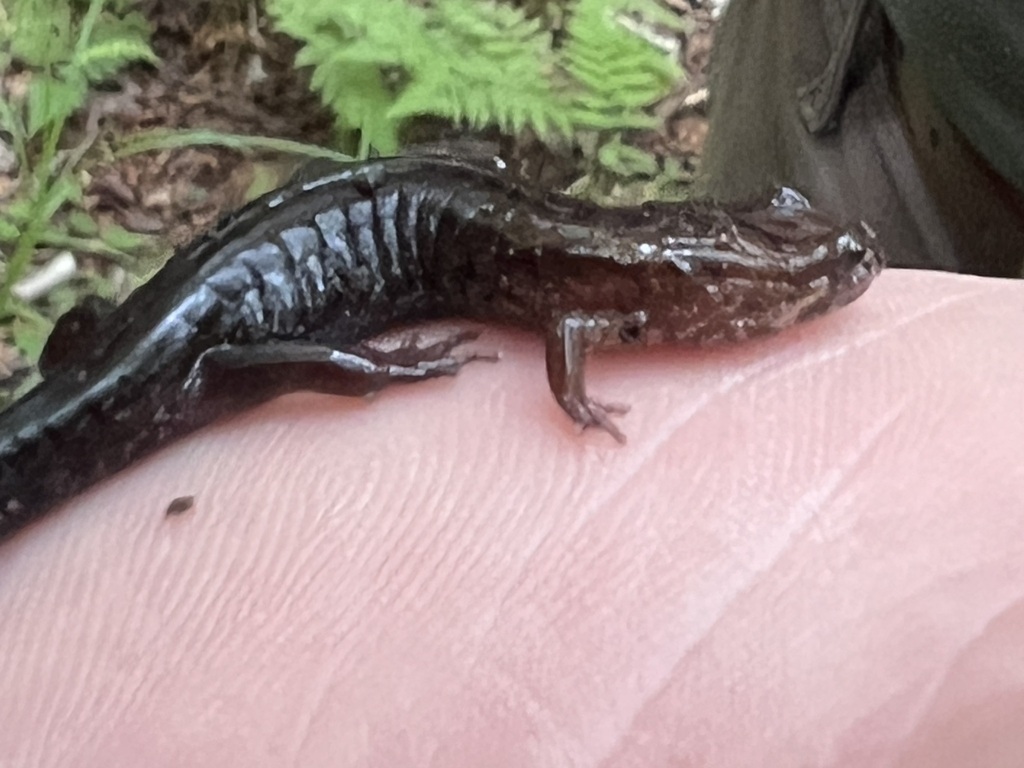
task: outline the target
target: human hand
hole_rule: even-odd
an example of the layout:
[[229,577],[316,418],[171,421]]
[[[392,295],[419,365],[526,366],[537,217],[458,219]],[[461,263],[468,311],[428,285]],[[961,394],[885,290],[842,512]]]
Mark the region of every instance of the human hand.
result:
[[[864,298],[845,310],[767,341],[712,353],[669,349],[597,356],[588,368],[591,394],[634,406],[620,424],[630,439],[624,447],[597,430],[579,436],[546,390],[541,342],[527,336],[488,332],[478,345],[503,351],[499,365],[471,365],[455,379],[393,388],[368,403],[307,395],[285,398],[184,440],[88,493],[0,548],[0,765],[381,766],[911,766],[1016,765],[1024,751],[1021,645],[1024,640],[1024,419],[1024,287],[1016,283],[919,273],[885,272]],[[169,501],[194,494],[195,507],[178,517],[163,515]]]

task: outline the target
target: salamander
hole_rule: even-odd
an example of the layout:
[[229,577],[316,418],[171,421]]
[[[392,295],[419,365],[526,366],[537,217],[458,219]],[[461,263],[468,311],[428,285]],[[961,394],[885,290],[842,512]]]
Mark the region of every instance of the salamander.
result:
[[435,156],[373,159],[294,181],[227,216],[213,231],[175,253],[161,270],[114,309],[87,304],[59,320],[41,359],[42,383],[0,415],[0,538],[8,536],[82,490],[200,426],[285,393],[302,390],[359,397],[388,385],[453,374],[478,356],[464,350],[473,333],[458,330],[435,342],[408,331],[392,349],[373,344],[373,338],[428,319],[453,318],[517,326],[545,335],[548,384],[561,408],[581,427],[595,426],[623,439],[614,417],[624,409],[594,400],[584,388],[584,357],[595,348],[663,343],[705,346],[740,341],[775,332],[849,303],[863,293],[885,262],[872,231],[864,223],[839,226],[792,190],[782,189],[769,201],[723,207],[704,201],[611,208],[526,186],[513,179],[496,157],[488,163]]

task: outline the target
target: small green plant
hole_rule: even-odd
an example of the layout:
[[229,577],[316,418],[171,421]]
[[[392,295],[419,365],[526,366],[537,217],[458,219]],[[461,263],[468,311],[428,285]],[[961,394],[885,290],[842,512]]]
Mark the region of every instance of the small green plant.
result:
[[[336,115],[343,137],[357,140],[360,157],[373,148],[386,155],[398,150],[402,128],[415,116],[434,115],[477,128],[493,125],[512,135],[528,128],[548,143],[568,139],[596,148],[594,163],[625,161],[632,168],[644,162],[621,147],[620,135],[626,130],[653,127],[656,121],[644,109],[662,98],[683,74],[673,55],[656,47],[636,31],[645,23],[680,29],[680,19],[653,0],[564,0],[558,3],[528,3],[526,9],[489,0],[268,0],[268,9],[280,29],[305,43],[297,63],[314,66],[313,84]],[[562,26],[557,35],[550,25],[556,22]]]
[[[12,297],[11,288],[26,271],[39,245],[68,248],[124,260],[139,239],[116,227],[100,232],[94,220],[82,211],[82,182],[76,170],[84,151],[60,151],[69,118],[84,105],[90,84],[106,80],[127,64],[137,60],[156,61],[148,42],[149,29],[143,17],[130,9],[130,0],[0,0],[0,131],[15,154],[19,171],[17,192],[0,207],[0,252],[6,256],[0,281],[0,322],[14,320],[15,342],[27,352],[38,346],[35,332],[19,341],[19,323],[25,328],[40,328],[40,317]],[[19,66],[20,77],[11,77],[14,62]]]

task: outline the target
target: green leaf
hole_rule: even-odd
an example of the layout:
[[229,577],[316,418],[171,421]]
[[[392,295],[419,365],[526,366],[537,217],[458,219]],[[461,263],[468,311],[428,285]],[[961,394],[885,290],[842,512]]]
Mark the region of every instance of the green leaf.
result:
[[189,146],[208,145],[223,146],[245,152],[264,151],[292,154],[303,157],[331,159],[340,162],[352,161],[352,157],[324,147],[278,138],[225,133],[220,131],[201,129],[183,130],[153,129],[134,133],[115,153],[115,157],[124,157],[155,149],[178,149]]
[[131,232],[116,224],[111,224],[103,227],[100,233],[101,240],[109,246],[121,252],[130,253],[147,246],[150,240],[147,236]]
[[626,145],[621,142],[621,137],[617,135],[613,140],[606,143],[599,148],[597,157],[602,166],[616,175],[626,177],[635,176],[656,177],[660,170],[655,157],[635,147]]
[[20,234],[20,230],[14,222],[5,217],[0,219],[0,241],[7,242],[12,242],[17,239]]
[[[16,115],[15,110],[12,104],[0,97],[0,131],[4,131],[13,134],[19,132],[19,119]],[[0,64],[0,74],[3,73],[4,67]]]
[[84,211],[80,209],[75,209],[68,214],[67,226],[69,231],[78,236],[85,237],[91,237],[96,235],[99,231],[99,227],[95,219]]
[[28,121],[27,130],[30,135],[36,135],[46,128],[63,124],[71,114],[83,104],[86,94],[86,81],[81,77],[77,77],[70,73],[70,80],[63,80],[41,75],[33,79],[28,88]]
[[72,202],[81,205],[83,198],[82,188],[77,179],[68,174],[63,174],[54,181],[45,194],[41,218],[47,220],[52,218],[66,202]]
[[99,44],[112,39],[133,39],[141,41],[147,41],[152,33],[151,25],[145,15],[136,10],[127,11],[115,7],[119,5],[126,7],[138,4],[137,0],[126,0],[126,2],[113,2],[107,0],[108,11],[101,15],[100,22],[93,28],[92,33],[86,44]]
[[32,67],[46,68],[65,60],[73,48],[71,37],[71,3],[51,0],[13,0],[10,19],[16,31],[10,41],[12,57]]
[[34,313],[20,312],[11,325],[12,339],[15,345],[27,359],[34,363],[38,360],[47,339],[52,329],[52,324]]
[[20,227],[24,227],[28,222],[31,217],[33,208],[33,201],[26,196],[19,196],[5,206],[5,213],[9,219]]
[[281,173],[263,163],[253,163],[253,175],[244,195],[246,200],[252,200],[275,189],[281,185],[283,179]]

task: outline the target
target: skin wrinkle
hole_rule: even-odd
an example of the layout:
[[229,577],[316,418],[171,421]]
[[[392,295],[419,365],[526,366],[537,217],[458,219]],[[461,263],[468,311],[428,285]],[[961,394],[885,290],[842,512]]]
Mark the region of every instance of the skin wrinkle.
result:
[[[617,482],[606,495],[589,498],[586,506],[580,506],[580,500],[573,506],[580,512],[570,518],[571,525],[557,529],[560,538],[566,538],[570,541],[576,542],[587,528],[598,510],[610,508],[610,503],[617,495],[614,490],[622,487],[624,481],[629,480],[637,474],[639,462],[631,462],[631,466],[625,469],[616,467],[615,475]],[[550,551],[537,545],[519,568],[520,573],[536,573],[537,558],[550,556]],[[536,595],[538,587],[545,583],[545,578],[524,580],[530,590],[529,595]],[[561,557],[571,559],[572,547],[566,547]],[[553,525],[548,530],[549,535],[557,532]]]
[[[575,540],[586,526],[591,514],[581,509],[580,514],[570,517],[571,526],[550,524],[546,529],[545,535],[532,546],[527,557],[522,559],[522,564],[517,570],[517,576],[527,576],[527,578],[516,578],[504,598],[509,600],[514,590],[529,589],[528,595],[536,595],[535,589],[545,580],[536,580],[528,578],[528,574],[536,572],[537,558],[542,554],[547,555],[544,545],[554,533],[564,537],[568,531],[570,539]],[[616,466],[614,475],[619,481],[615,487],[620,487],[636,474],[640,461],[632,461],[630,467],[624,468],[620,465]],[[568,500],[576,509],[583,500],[581,496],[586,489],[583,483],[573,483],[574,491]],[[616,496],[615,492],[610,492],[602,498],[594,498],[587,506],[590,510],[606,508],[604,501]],[[581,441],[606,441],[606,435],[583,434],[574,439]],[[616,451],[617,447],[613,445],[609,448],[600,449],[606,451]],[[534,346],[541,350],[542,344],[538,342]],[[558,522],[563,525],[567,520],[563,519]],[[592,442],[587,448],[594,447]]]
[[[908,718],[907,726],[899,737],[890,739],[894,743],[905,745],[911,743],[912,738],[926,721],[958,660],[968,656],[969,650],[983,639],[988,629],[1000,618],[1022,602],[1016,597],[1012,597],[1006,605],[996,610],[993,614],[979,622],[980,627],[978,631],[970,633],[967,639],[956,644],[948,654],[948,662],[938,669],[931,684],[924,686],[914,685],[921,690],[917,697],[920,703],[918,715]],[[911,612],[916,604],[931,605],[919,598],[935,593],[941,597],[943,590],[937,588],[944,584],[955,584],[961,582],[965,576],[969,577],[978,571],[973,564],[952,572],[941,574],[914,590],[902,595],[899,601],[886,606],[886,611],[900,613],[903,605]],[[869,712],[861,713],[857,721],[869,719],[874,715],[884,712],[886,703],[898,699],[905,698],[905,688],[893,690],[886,699],[880,702]],[[905,749],[900,753],[893,753],[886,765],[901,765],[904,758]]]
[[[456,529],[461,535],[450,538],[445,538],[444,543],[438,554],[436,571],[440,571],[442,566],[446,566],[447,578],[458,584],[465,584],[466,575],[472,570],[472,565],[484,555],[485,547],[481,546],[481,541],[486,537],[486,530],[481,530],[482,521],[468,514],[454,518],[459,521]],[[466,492],[460,487],[453,493],[451,487],[453,474],[445,472],[445,487],[433,496],[434,504],[429,508],[440,508],[440,504],[446,496],[454,495],[461,498],[466,497]],[[472,541],[477,546],[470,548],[457,546],[456,541]],[[431,526],[435,539],[441,535],[437,526]],[[441,579],[435,579],[433,583],[435,590],[442,587]],[[435,599],[435,594],[426,594],[423,599],[430,600]],[[470,556],[472,551],[476,551],[476,560]],[[437,473],[429,473],[427,477],[434,477]],[[452,519],[450,515],[446,520],[449,525]]]
[[[479,580],[471,577],[475,564],[486,562],[490,553],[489,541],[482,540],[480,534],[487,532],[474,529],[474,535],[466,539],[474,542],[476,546],[471,549],[472,556],[467,554],[467,548],[459,549],[454,556],[455,560],[450,569],[454,583],[465,589],[470,589],[477,593],[480,589]],[[487,620],[487,626],[482,629],[478,628],[474,634],[479,637],[488,636],[499,623],[499,611],[494,611]],[[488,572],[489,568],[477,568],[477,572]],[[428,595],[426,599],[433,599],[435,595]],[[503,599],[498,597],[499,602]]]
[[[375,452],[368,463],[371,469],[369,477],[362,483],[343,483],[342,493],[347,495],[332,497],[330,505],[321,505],[323,519],[329,522],[333,529],[346,535],[337,537],[337,555],[343,556],[344,560],[360,565],[368,563],[373,550],[368,545],[382,533],[374,529],[371,521],[359,514],[353,515],[337,514],[339,509],[364,510],[373,502],[382,483],[383,469],[387,459]],[[318,473],[319,477],[326,479],[332,475],[329,471]],[[388,530],[383,533],[390,538],[392,531]],[[287,429],[286,422],[281,428]]]
[[[939,299],[928,305],[909,313],[901,313],[897,319],[890,325],[864,337],[864,341],[857,340],[858,344],[864,345],[880,337],[891,335],[894,331],[912,323],[929,317],[945,309],[970,302],[979,296],[983,296],[987,293],[983,287],[975,291],[959,293]],[[993,278],[973,278],[957,276],[961,279],[982,280],[991,283]]]
[[[277,564],[282,562],[280,555],[281,539],[273,534],[276,524],[275,517],[263,518],[263,525],[254,525],[246,513],[241,524],[253,532],[246,547],[229,525],[217,525],[214,529],[226,546],[232,547],[232,556],[220,561],[217,574],[218,580],[216,587],[203,590],[217,598],[193,609],[207,612],[222,619],[214,622],[218,630],[221,645],[233,637],[232,627],[240,617],[239,612],[252,613],[254,600],[268,602],[273,594],[281,589],[280,570]],[[230,592],[233,585],[244,590],[245,601],[229,616],[224,595]],[[210,501],[210,514],[223,509],[228,505],[218,502],[217,494]],[[275,564],[268,577],[258,584],[255,580],[256,575],[264,572],[269,564]],[[202,647],[217,647],[218,643],[212,636],[203,640]],[[286,560],[292,564],[298,560],[294,551]],[[286,514],[281,516],[294,524],[295,520]],[[189,584],[187,590],[195,589],[195,584]],[[269,592],[265,585],[271,585]],[[282,494],[276,493],[275,498]]]
[[[340,556],[341,544],[330,548],[333,557],[317,557],[315,548],[309,543],[304,546],[298,544],[293,557],[283,558],[275,554],[282,544],[290,539],[290,518],[286,514],[271,517],[267,539],[274,545],[264,548],[264,560],[270,570],[268,581],[275,586],[274,594],[278,599],[269,601],[268,611],[283,610],[294,594],[308,594],[318,577],[323,575],[329,562],[337,563],[343,561]],[[320,517],[314,513],[311,513],[311,517]]]
[[[272,520],[255,529],[259,539],[255,546],[237,546],[230,561],[224,561],[221,572],[222,582],[231,578],[232,573],[243,579],[248,591],[247,596],[250,602],[253,598],[252,576],[261,571],[260,564],[273,562],[275,551],[279,551],[279,541],[273,537],[268,535],[274,524]],[[222,587],[214,592],[217,596],[217,603],[211,603],[210,608],[226,618],[235,618],[227,616],[227,609],[224,605],[224,596],[225,591]],[[224,621],[217,623],[225,633],[233,622]]]
[[[184,555],[187,560],[185,572],[196,575],[187,580],[177,580],[169,582],[171,590],[163,603],[163,616],[177,616],[180,620],[178,624],[170,628],[170,634],[175,637],[188,628],[184,618],[202,609],[198,604],[200,590],[195,590],[195,579],[202,579],[204,583],[209,584],[215,575],[209,569],[202,569],[202,558],[199,550],[195,548],[187,548]],[[148,580],[154,587],[159,580],[162,569],[155,569]],[[216,534],[218,542],[223,542],[223,534]],[[223,579],[219,588],[226,587]],[[143,547],[132,551],[143,552]]]
[[902,763],[906,747],[927,720],[929,714],[933,711],[957,661],[967,657],[970,650],[975,647],[985,638],[993,623],[1015,607],[1024,603],[1019,597],[1014,597],[984,620],[977,631],[970,634],[968,638],[952,649],[945,664],[936,673],[931,684],[921,691],[920,702],[916,716],[910,719],[912,724],[904,732],[900,741],[904,747],[901,753],[892,753],[887,765],[896,767]]
[[[829,499],[834,498],[843,486],[850,471],[864,460],[881,436],[897,419],[902,406],[891,408],[880,417],[838,464],[827,472],[829,482],[811,489],[795,502],[789,525],[781,536],[774,536],[772,541],[764,541],[760,551],[752,551],[755,557],[745,561],[752,566],[738,576],[728,577],[739,572],[731,568],[721,573],[722,568],[709,567],[693,580],[718,586],[711,589],[692,588],[691,592],[697,594],[729,594],[723,599],[717,600],[718,610],[688,610],[688,614],[695,617],[694,625],[704,624],[697,632],[689,631],[690,640],[679,645],[679,652],[675,661],[660,678],[660,684],[652,689],[634,708],[634,717],[619,730],[623,735],[640,731],[638,721],[652,702],[656,702],[677,682],[682,664],[692,656],[716,630],[740,598],[762,583],[759,578],[775,568],[783,556],[791,550],[797,538],[808,529]],[[613,765],[614,754],[610,751],[602,755],[600,765]],[[710,623],[704,617],[712,617]]]
[[[828,757],[821,760],[822,764],[835,765],[845,765],[842,761],[844,757],[848,760],[857,760],[856,765],[871,765],[880,768],[893,765],[892,758],[883,763],[878,763],[877,759],[869,763],[864,760],[863,756],[856,751],[852,756],[846,755],[850,750],[843,741],[848,740],[855,740],[849,735],[851,731],[856,731],[857,727],[864,721],[883,716],[896,704],[901,708],[905,708],[906,692],[905,688],[895,688],[886,693],[870,710],[859,713],[847,725],[846,729],[838,734],[832,749],[828,751]],[[874,753],[878,751],[877,746],[869,752]],[[896,741],[888,737],[887,741]]]
[[[637,465],[655,456],[696,417],[710,405],[717,400],[728,395],[755,377],[767,376],[767,372],[774,371],[776,376],[783,375],[793,370],[799,370],[803,365],[814,364],[815,360],[808,360],[806,354],[797,361],[784,362],[769,354],[744,364],[736,371],[724,377],[713,387],[703,392],[692,401],[692,406],[684,410],[672,411],[675,418],[663,420],[661,428],[645,441]],[[625,483],[621,483],[614,489],[615,493],[625,488]],[[681,356],[687,353],[680,351]]]
[[337,689],[344,677],[343,672],[346,666],[351,667],[349,654],[328,654],[322,674],[311,676],[304,691],[303,700],[298,702],[291,721],[298,724],[298,733],[286,741],[291,743],[286,748],[287,761],[280,764],[300,765],[303,748],[310,744],[319,730],[318,725],[329,719],[324,705],[330,693]]
[[[506,607],[513,602],[515,596],[520,596],[525,601],[529,602],[535,597],[539,597],[539,587],[546,581],[542,578],[531,578],[538,572],[535,567],[543,549],[557,539],[553,537],[564,529],[559,528],[555,522],[551,521],[528,548],[519,550],[527,556],[520,558],[522,564],[516,569],[513,577],[508,580],[508,586],[500,595],[498,607],[495,615],[501,615]],[[537,522],[531,521],[530,530],[536,530]]]
[[[314,557],[316,549],[310,544],[302,554],[302,556],[293,558],[298,565],[290,569],[290,577],[287,583],[283,581],[277,582],[280,586],[278,591],[281,597],[277,604],[270,607],[276,610],[286,610],[293,594],[309,594],[309,589],[314,585],[320,582],[328,572],[336,573],[338,569],[338,564],[345,562],[345,558],[338,556],[344,544],[339,543],[332,547],[326,556]],[[368,596],[361,605],[365,606],[368,601]],[[299,576],[305,577],[300,581]],[[312,564],[316,567],[308,567]],[[358,596],[352,599],[357,600]]]
[[[67,701],[79,703],[68,715],[67,719],[76,716],[80,717],[83,711],[88,712],[90,716],[99,718],[101,722],[113,723],[118,721],[125,711],[137,700],[137,695],[149,677],[144,669],[122,668],[114,686],[115,695],[111,696],[103,695],[103,688],[95,684],[95,670],[101,668],[99,656],[100,643],[96,642],[100,634],[100,627],[94,624],[87,628],[83,647],[91,650],[85,652],[85,657],[80,664],[75,665],[74,687]],[[130,629],[129,621],[121,621],[120,627]],[[92,742],[100,737],[93,735]]]
[[[280,537],[263,535],[262,540],[270,543],[255,548],[261,554],[253,559],[259,563],[246,571],[244,582],[246,589],[246,600],[234,611],[232,625],[242,624],[248,621],[262,628],[266,625],[267,615],[286,608],[292,594],[308,594],[314,583],[310,557],[299,551],[289,558],[274,557],[273,553],[281,544]],[[267,586],[260,592],[256,587],[255,575],[264,572],[268,575],[260,581]]]
[[[550,715],[556,710],[551,706],[539,707],[539,702],[543,700],[535,692],[531,699],[538,708],[548,712],[548,718],[533,717],[532,721],[536,727],[548,722],[553,733],[567,733],[563,718],[555,718]],[[574,525],[570,528],[561,528],[560,532],[564,535],[566,531],[571,531],[568,541],[578,541],[583,531],[587,529],[596,516],[586,512],[573,516]],[[529,591],[521,596],[528,602],[534,600],[544,600],[546,594],[538,587],[547,586],[545,579],[527,579],[525,586]],[[535,567],[543,547],[539,545],[532,548],[528,557],[523,560],[523,565],[516,570],[518,574],[536,573],[539,569]],[[585,591],[586,584],[575,584],[576,589],[568,594],[562,592],[565,603],[577,604],[580,593]],[[606,494],[603,499],[595,499],[587,506],[591,509],[609,509],[609,503],[617,494]],[[530,690],[529,677],[523,679],[508,675],[506,681],[515,679],[515,690]],[[570,751],[575,758],[588,753],[582,740],[586,734],[585,730],[573,743],[579,745],[579,749]],[[562,756],[571,754],[568,746],[569,736],[564,736],[558,741],[566,745]],[[502,605],[512,602],[512,593],[510,589],[502,597]],[[514,585],[520,593],[524,585],[523,579],[516,579]],[[620,478],[625,474],[616,469],[615,477]],[[550,528],[544,542],[555,530]],[[573,548],[569,547],[565,549],[566,557]],[[626,516],[621,516],[619,522],[626,522]],[[594,554],[592,558],[599,559],[599,554]],[[575,759],[569,764],[576,764],[579,762]],[[551,553],[544,551],[546,556]]]
[[93,732],[88,739],[89,746],[96,748],[110,735],[109,731],[116,731],[116,725],[144,698],[143,694],[153,682],[144,670],[133,671],[126,681],[123,677],[116,697],[110,695],[111,691],[100,691],[89,701],[86,707],[92,717],[97,717],[99,721],[107,724],[108,733]]
[[[67,685],[69,695],[64,702],[41,713],[37,711],[34,716],[43,719],[43,745],[58,737],[62,729],[79,719],[83,710],[92,714],[94,708],[83,704],[95,704],[97,692],[89,687],[98,666],[93,662],[100,648],[85,641],[80,647],[88,649],[86,658],[75,664],[62,663],[44,670],[40,688],[47,689],[59,678],[61,670],[68,669],[69,673],[65,680],[70,681]],[[65,633],[67,626],[61,626],[48,633],[52,655],[47,658],[65,658],[59,640]],[[99,590],[81,589],[82,600],[87,600]],[[100,633],[100,628],[94,624],[88,627],[88,635],[95,637]],[[97,583],[94,570],[89,569],[87,573],[91,583]],[[60,590],[60,594],[56,596],[55,602],[60,602],[60,596],[71,592]],[[68,582],[74,579],[73,571],[67,571]],[[82,584],[76,584],[80,589]]]
[[[389,595],[389,600],[402,610],[409,607],[408,599],[416,592],[410,588],[418,583],[421,588],[434,583],[438,562],[426,562],[414,557],[425,552],[435,552],[439,534],[438,528],[428,526],[420,515],[411,512],[410,496],[413,492],[413,484],[402,486],[400,490],[392,483],[384,489],[393,508],[404,511],[389,518],[390,526],[387,531],[388,540],[393,543],[387,555],[378,564],[374,573],[374,583],[382,593]],[[410,472],[415,476],[423,475],[424,456],[418,452],[414,452],[405,459],[413,468]],[[438,478],[436,473],[427,472],[426,475],[436,481],[447,482],[448,476]],[[405,563],[416,562],[419,569],[405,568]]]
[[[701,394],[693,401],[693,405],[672,421],[663,422],[665,427],[656,431],[640,446],[634,446],[629,452],[630,466],[624,469],[618,461],[615,472],[616,484],[606,486],[608,490],[600,497],[594,499],[594,508],[606,508],[629,484],[639,472],[640,467],[646,466],[653,458],[659,454],[672,437],[679,432],[716,397],[727,393],[764,369],[779,364],[771,358],[761,358],[745,366],[739,371],[726,377],[709,392]],[[692,353],[684,350],[672,350],[673,356],[678,356],[684,359]],[[572,529],[574,533],[582,529],[582,525],[579,529]],[[586,520],[581,516],[581,523]]]
[[[556,528],[553,524],[546,527],[536,540],[526,547],[518,550],[520,554],[526,552],[526,557],[520,558],[521,564],[515,568],[514,573],[510,571],[508,577],[508,586],[495,595],[498,602],[494,614],[492,628],[500,624],[500,617],[508,605],[513,602],[514,596],[520,593],[525,589],[535,589],[537,584],[530,584],[525,575],[532,571],[531,565],[536,559],[541,548],[550,541],[552,533]],[[536,521],[532,519],[524,522],[518,526],[527,530],[536,530]],[[485,548],[479,547],[481,558]]]
[[[98,717],[100,722],[111,724],[119,721],[136,700],[135,696],[149,677],[144,669],[121,669],[113,692],[94,684],[95,671],[103,666],[95,663],[95,656],[101,647],[99,643],[89,642],[87,638],[83,646],[93,650],[93,658],[87,657],[74,667],[75,675],[75,687],[72,691],[62,717],[57,717],[59,711],[53,710],[55,716],[49,719],[48,727],[56,726],[60,729],[67,728],[70,722],[84,721],[86,717]],[[103,741],[104,734],[97,732],[87,733],[84,746],[95,746]],[[92,624],[87,634],[94,638],[100,635],[100,625]],[[64,757],[73,762],[74,752],[68,749]],[[54,732],[47,737],[56,737],[58,733]]]
[[242,545],[241,541],[230,536],[220,535],[218,550],[223,554],[212,567],[203,568],[190,578],[189,587],[191,591],[191,607],[189,612],[220,620],[207,622],[196,635],[198,648],[213,649],[221,647],[223,642],[231,637],[230,624],[224,620],[229,588],[235,582],[231,577],[238,569],[237,563],[241,550],[252,549]]
[[[578,544],[583,537],[584,532],[592,530],[595,525],[608,519],[600,516],[597,510],[607,510],[611,515],[617,510],[621,510],[615,517],[615,528],[600,536],[602,549],[593,552],[589,557],[593,562],[598,563],[603,559],[610,542],[617,540],[617,533],[624,528],[633,524],[633,516],[628,504],[629,489],[636,486],[632,481],[639,475],[641,469],[650,465],[656,459],[656,452],[644,451],[632,462],[629,472],[615,472],[616,483],[608,486],[608,492],[599,497],[594,497],[590,506],[591,512],[579,517],[579,524],[573,528],[569,540]],[[572,586],[576,589],[568,594],[573,602],[588,589],[589,583],[578,582]],[[579,556],[577,546],[565,547],[563,558],[571,560]],[[665,445],[659,441],[656,445]]]
[[[63,707],[57,706],[51,706],[39,716],[38,711],[32,722],[42,722],[41,732],[42,738],[37,742],[39,749],[33,757],[34,764],[41,763],[42,751],[44,745],[52,743],[59,743],[55,738],[58,734],[58,719],[68,720]],[[70,691],[76,698],[69,698],[64,707],[70,706],[70,702],[80,702],[79,693],[80,689],[77,684],[81,682],[81,678],[87,676],[87,667],[83,666],[77,677],[73,679],[74,686]],[[57,677],[55,673],[46,677]],[[57,637],[57,633],[53,633],[53,637]]]
[[[443,526],[431,525],[432,520],[417,514],[408,514],[410,525],[418,521],[426,530],[426,536],[419,535],[414,539],[418,544],[412,548],[416,552],[435,552],[434,556],[430,563],[425,563],[422,559],[416,560],[418,569],[409,568],[405,584],[398,589],[398,605],[403,608],[430,603],[439,598],[436,593],[450,583],[460,583],[459,574],[465,572],[465,547],[458,546],[458,542],[477,541],[475,528],[478,522],[470,515],[456,516],[457,526],[452,528],[453,517],[449,516]],[[442,479],[445,493],[434,494],[434,499],[440,500],[451,493],[452,474],[445,472]],[[435,461],[432,467],[424,474],[435,481],[440,474]],[[422,587],[418,593],[410,587],[418,580]],[[465,495],[460,489],[454,496],[461,498]],[[457,531],[457,536],[446,535],[451,530]],[[423,508],[437,508],[437,505],[423,505]],[[472,530],[473,535],[464,535],[467,530]],[[425,564],[428,570],[421,573]],[[417,475],[424,475],[422,469]],[[410,509],[406,503],[403,508]]]
[[[567,540],[571,543],[559,551],[555,546],[546,550],[536,549],[520,571],[530,573],[541,573],[544,569],[534,568],[537,563],[542,563],[541,554],[546,558],[551,558],[553,549],[557,555],[559,562],[556,570],[560,571],[578,561],[579,554],[577,545],[597,510],[609,508],[607,504],[596,500],[586,506],[586,511],[574,518],[578,521],[572,528],[572,533]],[[526,591],[523,595],[524,601],[536,599],[545,601],[551,591],[546,589],[548,578],[539,577],[525,581]],[[580,596],[587,591],[593,577],[591,575],[588,580],[570,585],[559,593],[560,602],[575,605],[579,603]],[[598,553],[588,555],[591,562],[598,562]],[[625,517],[619,517],[620,524],[625,521]]]
[[498,677],[494,688],[504,694],[503,698],[514,698],[516,703],[520,704],[516,711],[526,712],[533,731],[540,732],[546,730],[550,732],[545,735],[559,742],[565,741],[558,736],[565,732],[564,723],[560,722],[563,718],[557,716],[555,706],[547,701],[550,697],[544,696],[543,691],[535,689],[530,677],[504,670],[504,665],[492,664],[491,669]]
[[886,412],[882,414],[872,427],[863,431],[860,436],[861,440],[851,440],[853,444],[846,453],[846,458],[840,457],[836,467],[829,471],[828,475],[838,471],[842,476],[835,478],[834,482],[824,484],[819,495],[820,499],[816,506],[817,513],[807,517],[807,524],[802,530],[805,535],[809,526],[821,531],[817,525],[822,515],[827,511],[826,502],[840,496],[840,491],[849,481],[851,474],[860,468],[878,445],[883,434],[898,423],[908,404],[908,398],[899,398]]
[[196,614],[207,617],[206,622],[191,634],[195,641],[195,646],[200,649],[196,655],[189,660],[193,664],[225,654],[224,648],[232,643],[234,636],[224,614],[229,592],[225,590],[214,591],[192,583],[191,585],[199,595],[205,595],[207,599],[200,604],[197,599],[195,607]]

